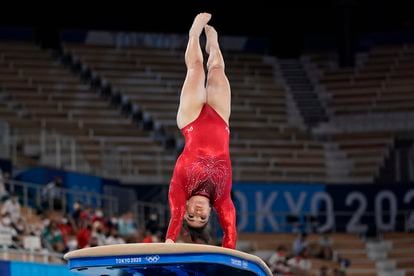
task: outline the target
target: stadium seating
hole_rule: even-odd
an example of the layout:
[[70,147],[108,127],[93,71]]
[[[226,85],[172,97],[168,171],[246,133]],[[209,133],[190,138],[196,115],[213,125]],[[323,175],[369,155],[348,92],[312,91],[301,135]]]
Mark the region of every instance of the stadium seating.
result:
[[[91,172],[105,173],[104,158],[116,158],[125,164],[116,174],[133,174],[137,179],[141,178],[147,181],[158,181],[168,179],[171,172],[174,156],[163,150],[161,145],[152,138],[150,133],[142,130],[129,119],[122,116],[118,108],[112,106],[91,89],[89,85],[81,82],[79,78],[53,59],[49,53],[33,45],[22,43],[1,43],[0,50],[3,56],[1,78],[0,76],[3,97],[8,98],[8,106],[1,109],[7,114],[5,118],[12,128],[23,129],[29,128],[33,131],[39,133],[43,129],[74,138],[78,147],[88,166],[93,168]],[[159,175],[158,180],[154,175]]]

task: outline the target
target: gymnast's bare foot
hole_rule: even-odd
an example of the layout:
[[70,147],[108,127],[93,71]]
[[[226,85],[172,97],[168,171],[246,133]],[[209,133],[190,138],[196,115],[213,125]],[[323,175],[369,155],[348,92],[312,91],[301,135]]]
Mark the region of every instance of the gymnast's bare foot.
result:
[[206,24],[204,28],[205,29],[206,39],[206,51],[209,55],[211,48],[212,47],[218,47],[218,36],[216,30],[211,26]]
[[211,14],[207,13],[199,13],[195,18],[189,32],[190,37],[191,36],[195,36],[199,37],[204,27],[208,22],[211,18]]

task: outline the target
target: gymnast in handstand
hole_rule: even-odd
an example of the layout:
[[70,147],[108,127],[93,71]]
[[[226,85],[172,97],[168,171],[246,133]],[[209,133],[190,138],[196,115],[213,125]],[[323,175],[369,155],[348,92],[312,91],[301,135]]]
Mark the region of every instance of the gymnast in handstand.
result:
[[[187,72],[181,92],[180,101],[177,116],[177,125],[184,137],[185,145],[183,151],[177,160],[169,188],[169,203],[171,216],[166,236],[166,242],[171,243],[177,240],[184,220],[187,228],[200,231],[206,227],[213,207],[217,213],[223,232],[222,247],[235,249],[237,239],[235,207],[231,198],[232,173],[229,149],[229,121],[231,109],[231,91],[229,82],[226,76],[224,60],[219,46],[217,33],[215,29],[207,24],[212,14],[200,13],[195,18],[189,32],[189,38],[185,55],[185,61]],[[206,36],[206,45],[205,50],[208,55],[207,66],[207,78],[204,70],[203,55],[199,39],[203,29]],[[192,240],[194,243],[196,238],[192,236]]]

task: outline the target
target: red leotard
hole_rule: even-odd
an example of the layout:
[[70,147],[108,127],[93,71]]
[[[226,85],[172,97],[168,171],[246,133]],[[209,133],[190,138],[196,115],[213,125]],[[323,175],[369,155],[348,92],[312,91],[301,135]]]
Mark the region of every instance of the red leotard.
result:
[[192,195],[202,195],[208,197],[212,205],[216,211],[224,234],[222,244],[225,247],[234,249],[236,245],[237,234],[236,227],[235,209],[231,197],[232,175],[231,164],[229,150],[229,127],[220,115],[209,105],[205,103],[198,117],[193,121],[180,130],[185,140],[185,146],[183,151],[177,160],[171,181],[169,191],[169,200],[171,216],[166,238],[175,241],[179,234],[186,209],[186,202]]

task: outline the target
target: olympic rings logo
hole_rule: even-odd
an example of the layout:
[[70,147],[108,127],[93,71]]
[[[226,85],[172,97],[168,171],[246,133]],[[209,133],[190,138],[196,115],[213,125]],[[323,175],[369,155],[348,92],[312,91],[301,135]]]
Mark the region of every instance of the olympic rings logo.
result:
[[149,256],[145,257],[146,261],[151,262],[149,263],[154,263],[159,261],[160,258],[159,255],[152,255],[154,256]]

